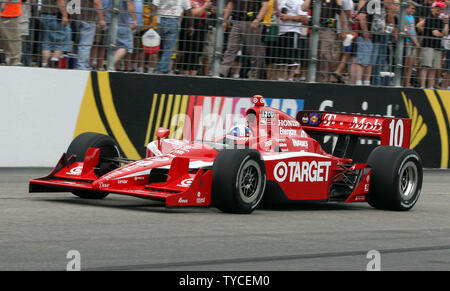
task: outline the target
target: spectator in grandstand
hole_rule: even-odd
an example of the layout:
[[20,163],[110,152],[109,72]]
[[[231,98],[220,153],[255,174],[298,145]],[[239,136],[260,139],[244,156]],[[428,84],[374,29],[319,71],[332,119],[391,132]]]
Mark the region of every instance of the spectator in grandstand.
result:
[[[335,71],[333,73],[331,78],[331,82],[344,83],[344,76],[342,75],[348,66],[351,56],[350,50],[345,50],[343,45],[339,42],[339,46],[340,55],[338,64]],[[345,20],[344,28],[345,26],[345,31],[347,35],[350,34],[353,38],[352,32],[352,28],[350,24],[350,21],[352,18],[354,7],[353,0],[341,0],[342,6],[344,12]],[[338,23],[336,29],[337,35],[341,35],[341,19],[338,14],[335,17]]]
[[294,76],[294,80],[296,79],[299,81],[306,81],[307,71],[308,73],[309,57],[309,37],[311,29],[310,30],[311,18],[310,11],[308,11],[307,14],[308,20],[307,25],[302,25],[301,30],[301,35],[304,40],[303,45],[304,43],[304,48],[301,49],[300,56],[300,65],[295,72]]
[[31,56],[32,44],[30,38],[30,25],[31,9],[31,5],[35,5],[35,0],[27,0],[27,3],[22,5],[22,13],[19,17],[19,25],[20,35],[22,42],[22,50],[21,63],[26,66],[31,66]]
[[435,0],[417,0],[418,6],[416,10],[416,15],[415,13],[416,19],[416,23],[418,23],[425,20],[427,18],[431,18],[432,16],[431,11],[431,7]]
[[[232,65],[229,70],[229,74],[224,77],[240,78],[242,73],[242,77],[248,78],[248,73],[250,69],[250,63],[246,46],[247,45],[243,44],[240,50],[237,52]],[[222,56],[227,51],[228,47],[228,39],[230,35],[231,31],[231,25],[223,24],[224,34],[222,52]],[[234,17],[230,15],[227,21],[231,21]],[[222,74],[219,75],[222,76]]]
[[416,57],[416,50],[420,47],[420,43],[418,39],[418,36],[415,29],[415,20],[414,16],[416,8],[415,4],[411,2],[406,9],[405,24],[405,31],[407,36],[404,43],[404,54],[405,58],[404,62],[403,83],[403,87],[409,87],[411,78],[412,68],[414,65]]
[[[221,65],[220,75],[226,77],[235,60],[236,55],[244,44],[250,56],[250,64],[249,79],[257,79],[259,76],[259,72],[262,67],[263,63],[262,28],[261,22],[269,7],[269,0],[228,0],[224,13],[224,19],[228,20],[233,11],[233,17],[231,31],[228,40],[227,48],[225,52]],[[227,20],[224,24],[224,32],[230,23]]]
[[[416,28],[418,28],[419,23],[423,22],[428,18],[432,18],[431,9],[432,4],[437,0],[416,0],[414,1],[418,3],[415,16]],[[419,41],[421,42],[423,38],[423,33],[420,29],[416,29],[417,34],[418,33],[419,37]],[[417,80],[419,80],[419,71],[417,71]],[[420,61],[420,56],[419,59]]]
[[444,14],[446,15],[450,15],[450,0],[446,0],[444,1],[445,7]]
[[102,4],[101,0],[80,0],[80,13],[75,13],[72,15],[76,22],[77,29],[79,34],[77,46],[77,58],[76,69],[87,70],[91,67],[89,65],[90,59],[91,48],[93,44],[96,30],[96,16],[99,20],[99,26],[102,31],[106,28],[105,18]]
[[207,29],[207,13],[213,3],[209,0],[190,0],[192,9],[190,11],[190,17],[184,17],[181,26],[181,32],[178,50],[182,52],[181,69],[181,73],[185,75],[197,75],[200,67],[200,56],[202,55]]
[[[142,58],[143,53],[142,46],[142,36],[145,31],[143,31],[143,0],[134,0],[136,21],[137,21],[137,25],[136,29],[132,31],[133,33],[133,41],[134,49],[132,54],[128,53],[125,57],[125,71],[132,72],[136,71],[143,72],[143,68],[141,69],[138,68],[138,60]],[[133,20],[130,15],[129,19],[131,24]]]
[[[392,73],[392,69],[391,64],[393,63],[394,51],[393,43],[397,37],[395,23],[395,18],[398,14],[400,7],[400,0],[385,0],[381,5],[380,10],[375,7],[372,19],[372,34],[373,50],[372,54],[374,59],[372,65],[372,85],[383,85],[388,86],[392,84],[392,76],[388,75],[388,74]],[[370,0],[367,4],[370,5]]]
[[369,0],[357,0],[355,1],[356,7],[356,12],[359,12],[364,6],[367,2]]
[[[443,82],[441,88],[441,89],[445,89],[450,90],[450,34],[443,38],[443,42],[442,45],[445,51],[445,60]],[[445,10],[444,14],[450,16],[450,0],[445,0]]]
[[[450,47],[447,41],[449,36],[447,35],[442,38],[441,43],[441,68],[438,70],[436,70],[435,84],[434,88],[437,89],[446,89],[447,87],[447,83],[446,79],[447,77],[446,70],[447,72],[446,66],[447,68],[446,55],[446,50]],[[448,6],[450,2],[449,0],[437,0],[444,2],[445,8],[444,7],[444,12],[440,14],[440,19],[444,15],[449,15],[450,6],[449,8]],[[450,32],[450,23],[449,25],[449,34]]]
[[[93,70],[104,70],[104,61],[106,48],[105,47],[105,34],[106,30],[105,30],[100,26],[98,17],[97,16],[96,30],[92,48],[91,49],[91,54],[90,65]],[[103,9],[106,9],[109,5],[109,0],[101,0]]]
[[278,8],[280,20],[278,39],[277,47],[279,47],[277,64],[278,68],[278,80],[284,80],[293,81],[295,70],[299,67],[300,54],[301,50],[305,47],[304,42],[307,40],[301,37],[301,24],[306,25],[308,22],[307,12],[302,11],[303,0],[278,0]]
[[419,73],[419,76],[421,88],[425,88],[426,84],[428,84],[428,88],[433,89],[435,86],[436,71],[441,68],[441,50],[440,52],[442,37],[449,35],[449,23],[448,25],[449,15],[443,15],[440,19],[440,14],[444,12],[445,6],[444,2],[437,1],[432,4],[431,12],[432,17],[419,22],[417,26],[419,31],[423,32],[423,37],[421,45],[422,47],[420,58],[422,67]]
[[[322,4],[320,14],[320,27],[322,28],[319,33],[318,62],[316,82],[330,82],[332,74],[334,70],[334,54],[333,50],[335,42],[337,38],[336,33],[336,28],[337,22],[335,17],[338,15],[340,19],[341,31],[340,38],[343,42],[346,36],[345,29],[345,22],[346,24],[344,13],[341,2],[340,0],[331,0],[327,1],[323,1]],[[314,13],[314,4],[310,4],[315,0],[305,0],[302,6],[303,11],[312,10],[312,16]]]
[[[432,15],[431,10],[432,4],[437,0],[415,0],[418,4],[416,11],[415,19],[416,23],[416,28],[418,28],[418,24],[425,21],[428,18],[432,18]],[[418,33],[420,42],[423,38],[423,33],[419,28],[415,31]],[[417,72],[417,78],[419,81],[419,72]],[[438,0],[441,1],[443,0]],[[437,82],[439,81],[434,81]]]
[[178,37],[180,25],[180,19],[184,13],[189,11],[192,7],[189,0],[171,1],[157,0],[153,0],[154,9],[157,13],[159,17],[158,32],[161,38],[162,53],[156,68],[156,72],[162,74],[166,74],[170,72],[170,63],[173,52],[174,52]]
[[[377,83],[380,82],[378,78],[382,67],[384,67],[386,63],[387,39],[385,35],[385,30],[391,23],[386,24],[387,15],[384,3],[378,7],[372,7],[370,1],[366,1],[359,13],[358,18],[360,22],[362,33],[356,40],[357,48],[355,64],[355,76],[351,78],[353,79],[355,85],[371,85],[370,81],[373,67],[376,66]],[[390,34],[392,31],[387,30]]]
[[70,29],[68,14],[66,8],[66,0],[42,0],[42,4],[40,20],[41,28],[41,46],[42,50],[41,57],[41,67],[48,67],[57,68],[60,57],[63,53],[72,51],[71,34],[71,27]]
[[14,66],[22,66],[21,59],[22,45],[20,32],[19,19],[22,13],[22,5],[20,0],[14,3],[2,2],[0,8],[0,37],[3,41],[3,45],[4,51],[6,55],[9,60],[8,64]]
[[207,29],[205,42],[203,50],[203,53],[201,57],[201,63],[203,70],[203,76],[210,76],[211,72],[210,68],[214,57],[215,44],[216,32],[216,17],[217,19],[216,12],[217,9],[214,2],[207,13]]
[[[114,54],[114,66],[117,66],[118,62],[122,60],[126,53],[133,53],[133,36],[132,31],[136,29],[137,25],[137,21],[136,17],[135,12],[134,0],[121,0],[119,4],[118,25],[116,33],[116,44],[117,49]],[[112,9],[113,7],[113,1],[110,0],[108,10],[106,15],[107,17],[107,23],[110,23]],[[110,32],[110,28],[109,26],[106,35],[107,39],[106,43],[108,46],[110,42],[109,37]],[[132,19],[131,24],[129,19],[129,15]]]
[[263,19],[264,26],[263,31],[265,55],[266,78],[270,80],[277,80],[278,76],[275,63],[276,63],[278,57],[277,44],[279,28],[278,7],[278,0],[269,0],[268,10]]
[[[157,50],[146,50],[141,56],[138,60],[138,71],[141,72],[153,73],[157,63]],[[143,34],[151,29],[157,30],[157,18],[156,13],[151,9],[155,7],[152,5],[150,0],[144,1],[143,12]],[[146,65],[148,61],[148,66]],[[142,42],[142,37],[141,40]]]

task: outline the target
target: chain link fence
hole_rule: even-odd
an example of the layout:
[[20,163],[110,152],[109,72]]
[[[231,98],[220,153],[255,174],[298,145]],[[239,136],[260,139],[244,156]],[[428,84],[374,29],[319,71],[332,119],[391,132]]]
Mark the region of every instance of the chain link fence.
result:
[[450,50],[448,20],[450,1],[409,0],[226,0],[27,0],[2,0],[1,5],[0,32],[0,62],[4,65],[13,65],[70,69],[121,71],[157,74],[175,74],[239,78],[387,86],[397,86],[447,89],[450,85]]

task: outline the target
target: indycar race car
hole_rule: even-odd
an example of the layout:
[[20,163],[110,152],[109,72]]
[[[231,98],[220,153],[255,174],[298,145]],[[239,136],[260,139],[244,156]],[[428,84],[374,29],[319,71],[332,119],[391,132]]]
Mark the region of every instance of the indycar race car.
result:
[[[377,209],[410,210],[418,200],[421,191],[423,176],[422,164],[419,155],[409,147],[411,119],[395,118],[303,110],[298,112],[295,118],[279,110],[265,106],[262,96],[257,95],[252,98],[254,106],[246,110],[246,124],[235,125],[226,133],[210,140],[191,141],[168,138],[169,129],[159,128],[156,134],[157,140],[150,142],[147,147],[147,158],[135,161],[122,158],[117,144],[112,137],[97,133],[89,132],[81,134],[74,139],[51,173],[46,177],[30,180],[29,192],[71,192],[77,196],[88,199],[102,199],[110,193],[122,194],[162,201],[168,206],[213,206],[225,212],[236,213],[251,213],[263,202],[270,204],[293,200],[309,200],[335,202],[367,202]],[[353,163],[352,155],[362,139],[375,140],[379,145],[369,155],[366,163]],[[324,139],[335,136],[334,147],[326,152],[323,145]]]

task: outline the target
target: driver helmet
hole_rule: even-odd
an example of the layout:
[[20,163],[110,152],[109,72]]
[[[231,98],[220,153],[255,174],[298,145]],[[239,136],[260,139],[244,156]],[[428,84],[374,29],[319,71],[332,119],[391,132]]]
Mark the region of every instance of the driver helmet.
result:
[[242,125],[237,125],[235,126],[234,126],[230,129],[228,134],[229,136],[242,137],[249,137],[251,136],[251,132],[248,126]]

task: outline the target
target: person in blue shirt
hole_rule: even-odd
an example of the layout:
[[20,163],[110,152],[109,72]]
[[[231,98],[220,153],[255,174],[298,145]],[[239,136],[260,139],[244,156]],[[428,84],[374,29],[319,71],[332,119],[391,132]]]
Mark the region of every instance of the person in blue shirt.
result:
[[403,87],[409,87],[410,83],[412,68],[414,64],[416,57],[416,51],[420,46],[415,28],[415,19],[414,15],[416,10],[415,3],[410,3],[406,10],[405,23],[405,31],[407,36],[405,39],[404,55],[405,57],[404,63],[405,67],[403,77]]

